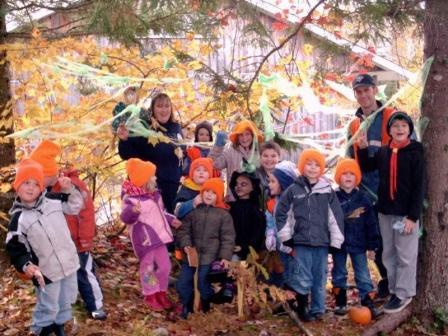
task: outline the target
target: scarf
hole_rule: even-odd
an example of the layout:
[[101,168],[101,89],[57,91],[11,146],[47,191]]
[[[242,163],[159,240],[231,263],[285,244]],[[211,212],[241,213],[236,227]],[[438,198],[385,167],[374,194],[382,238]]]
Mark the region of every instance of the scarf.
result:
[[398,161],[398,152],[400,149],[405,147],[410,144],[410,139],[406,139],[408,140],[402,143],[398,143],[393,140],[390,143],[389,147],[392,151],[390,163],[390,176],[389,185],[390,199],[393,200],[395,199],[395,193],[397,190],[397,183]]
[[148,194],[148,191],[147,191],[140,187],[138,187],[133,184],[128,180],[125,180],[122,185],[122,195],[127,194],[125,195],[136,196]]

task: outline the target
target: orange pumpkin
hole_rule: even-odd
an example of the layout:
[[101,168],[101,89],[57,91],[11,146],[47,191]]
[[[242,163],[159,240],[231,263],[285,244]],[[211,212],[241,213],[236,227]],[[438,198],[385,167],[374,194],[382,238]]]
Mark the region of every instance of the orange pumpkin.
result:
[[372,317],[371,314],[370,309],[366,307],[351,307],[349,311],[349,315],[350,319],[354,322],[362,325],[366,325],[370,323]]

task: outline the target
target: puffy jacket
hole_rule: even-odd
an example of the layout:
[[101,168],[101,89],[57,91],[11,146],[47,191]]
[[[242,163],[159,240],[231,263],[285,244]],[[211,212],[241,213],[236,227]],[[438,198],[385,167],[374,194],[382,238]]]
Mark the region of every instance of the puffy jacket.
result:
[[[281,196],[275,212],[275,217],[278,230],[278,237],[282,243],[292,238],[295,245],[335,247],[340,248],[344,240],[343,234],[344,230],[343,212],[335,193],[331,188],[330,184],[325,178],[321,177],[315,185],[311,187],[304,176],[299,176],[296,180]],[[291,226],[287,224],[289,211],[293,212],[295,223]]]
[[341,189],[338,189],[336,193],[344,214],[344,242],[342,246],[342,250],[351,253],[363,253],[367,250],[373,250],[378,249],[380,236],[377,218],[375,211],[370,201],[366,195],[362,190],[355,189],[348,193]]
[[30,207],[22,203],[17,196],[10,211],[11,218],[6,239],[6,248],[12,263],[19,272],[23,272],[23,268],[29,261],[39,266],[46,283],[58,281],[76,272],[79,267],[79,258],[70,234],[64,214],[77,214],[82,206],[82,196],[74,190],[69,194],[43,192],[34,206]]
[[199,255],[199,261],[200,265],[207,265],[218,259],[223,259],[230,260],[232,256],[235,243],[235,232],[232,219],[227,210],[201,204],[186,216],[182,221],[182,225],[177,232],[177,242],[182,249],[187,246],[191,246],[196,248]]

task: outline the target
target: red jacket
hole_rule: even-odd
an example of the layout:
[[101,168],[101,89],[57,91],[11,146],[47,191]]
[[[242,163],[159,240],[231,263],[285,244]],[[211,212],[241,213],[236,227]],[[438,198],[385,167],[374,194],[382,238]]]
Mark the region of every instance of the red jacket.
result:
[[[67,170],[63,172],[64,176],[68,176],[74,186],[79,189],[84,199],[84,206],[81,210],[78,215],[65,215],[72,238],[77,248],[78,252],[83,252],[92,250],[93,246],[93,239],[96,234],[95,212],[93,200],[91,194],[86,185],[80,178],[77,170]],[[51,189],[56,192],[60,191],[60,187],[58,183]]]

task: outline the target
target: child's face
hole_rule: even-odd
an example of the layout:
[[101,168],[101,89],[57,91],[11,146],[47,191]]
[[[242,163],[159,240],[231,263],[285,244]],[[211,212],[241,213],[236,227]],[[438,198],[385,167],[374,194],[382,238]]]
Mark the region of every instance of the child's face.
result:
[[50,186],[54,186],[58,180],[58,176],[56,175],[52,176],[45,176],[44,179],[44,186],[46,187]]
[[341,175],[339,183],[340,183],[340,186],[342,189],[351,191],[356,185],[356,175],[351,172],[346,172]]
[[202,198],[203,202],[205,205],[214,206],[216,205],[217,197],[216,193],[214,191],[210,190],[205,190],[202,195]]
[[154,104],[154,116],[158,122],[164,124],[166,123],[170,120],[172,111],[170,99],[166,98],[163,97],[158,99],[157,100]]
[[209,132],[208,131],[206,128],[200,128],[198,132],[197,139],[198,137],[198,142],[207,142],[211,141]]
[[393,122],[390,128],[390,134],[392,138],[395,142],[406,142],[410,134],[410,131],[408,123],[404,120],[400,120],[398,119]]
[[242,147],[247,148],[251,147],[253,140],[253,135],[251,131],[249,130],[245,130],[244,132],[238,135],[238,142]]
[[321,174],[321,170],[319,164],[314,160],[307,160],[304,166],[304,176],[308,178],[310,181],[311,182],[317,181]]
[[17,191],[17,195],[20,197],[21,201],[28,204],[31,203],[35,202],[41,193],[38,182],[36,180],[32,179],[28,179],[23,182],[19,187]]
[[268,184],[270,192],[270,195],[273,196],[280,195],[281,193],[281,188],[280,184],[277,179],[273,174],[269,174],[269,179]]
[[267,172],[271,172],[279,161],[279,156],[277,152],[273,149],[266,149],[261,153],[261,157],[260,161],[261,165]]
[[240,199],[249,199],[250,195],[250,194],[253,190],[252,182],[251,181],[248,177],[244,176],[239,176],[236,181],[235,191],[237,195]]
[[196,184],[201,185],[207,180],[210,178],[209,173],[207,170],[204,166],[198,166],[193,172],[193,180]]

